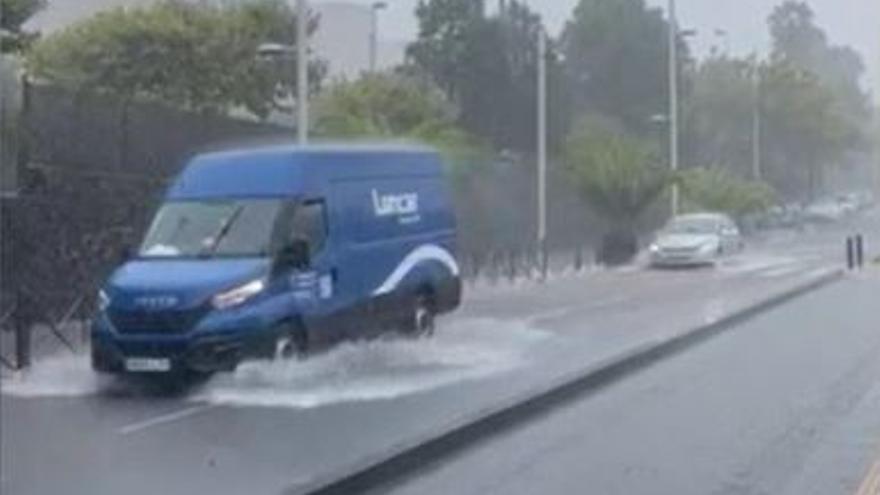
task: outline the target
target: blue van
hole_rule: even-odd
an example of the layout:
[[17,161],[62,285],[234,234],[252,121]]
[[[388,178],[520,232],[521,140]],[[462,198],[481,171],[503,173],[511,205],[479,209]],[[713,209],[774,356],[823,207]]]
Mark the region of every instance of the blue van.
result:
[[166,373],[179,370],[201,372],[232,371],[242,360],[296,356],[343,340],[369,337],[394,329],[410,335],[432,334],[436,315],[456,309],[461,299],[461,280],[455,256],[456,224],[440,157],[433,150],[417,147],[278,146],[204,154],[193,159],[171,186],[137,253],[113,273],[99,295],[99,311],[92,325],[92,366],[104,373]]

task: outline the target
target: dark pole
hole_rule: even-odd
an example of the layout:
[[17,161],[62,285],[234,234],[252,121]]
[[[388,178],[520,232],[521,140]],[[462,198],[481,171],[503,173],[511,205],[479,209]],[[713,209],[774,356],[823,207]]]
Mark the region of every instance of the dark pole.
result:
[[864,255],[863,236],[860,234],[856,236],[856,266],[861,269],[864,265]]
[[847,237],[846,242],[846,253],[847,267],[850,271],[854,269],[855,261],[855,249],[853,237]]

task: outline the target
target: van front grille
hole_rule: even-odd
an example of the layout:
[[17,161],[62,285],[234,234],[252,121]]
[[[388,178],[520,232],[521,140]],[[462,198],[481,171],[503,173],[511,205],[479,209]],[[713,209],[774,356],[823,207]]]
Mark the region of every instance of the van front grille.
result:
[[122,334],[181,334],[189,332],[208,312],[208,308],[205,306],[188,310],[146,311],[131,311],[109,310],[108,316],[116,331]]

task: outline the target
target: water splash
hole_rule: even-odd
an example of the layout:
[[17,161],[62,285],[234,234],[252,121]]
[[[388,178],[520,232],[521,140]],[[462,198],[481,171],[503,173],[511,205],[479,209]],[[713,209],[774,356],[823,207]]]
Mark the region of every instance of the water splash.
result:
[[529,328],[525,324],[487,320],[460,320],[440,329],[436,338],[423,340],[395,340],[345,344],[326,354],[303,361],[249,363],[242,366],[232,375],[219,376],[192,398],[196,400],[227,405],[310,408],[334,403],[390,399],[437,388],[457,382],[476,379],[509,370],[524,363],[528,349],[549,335]]
[[66,354],[68,355],[47,357],[37,361],[29,369],[17,372],[3,379],[0,383],[0,390],[4,394],[26,397],[40,397],[44,396],[63,397],[70,397],[96,394],[109,385],[109,380],[94,373],[91,368],[88,356]]
[[[192,391],[187,400],[217,404],[251,406],[309,408],[332,403],[389,399],[436,388],[465,380],[471,380],[506,371],[523,364],[531,348],[547,338],[549,334],[533,328],[526,322],[460,318],[450,320],[439,328],[436,337],[422,340],[392,339],[344,344],[326,353],[301,361],[257,362],[245,363],[232,374],[220,374]],[[5,378],[0,385],[3,394],[25,397],[70,397],[94,395],[111,395],[121,398],[138,395],[134,384],[99,375],[91,370],[88,356],[53,356],[36,362],[32,368]]]

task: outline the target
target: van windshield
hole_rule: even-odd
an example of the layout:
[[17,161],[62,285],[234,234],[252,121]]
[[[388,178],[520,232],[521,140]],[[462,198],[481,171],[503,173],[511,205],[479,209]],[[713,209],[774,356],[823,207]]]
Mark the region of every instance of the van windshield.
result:
[[166,203],[160,208],[138,254],[142,258],[223,257],[244,257],[267,256],[270,252],[275,224],[285,205],[282,199],[244,199],[238,200],[184,201]]

